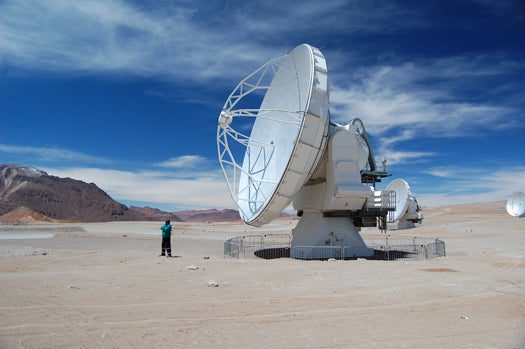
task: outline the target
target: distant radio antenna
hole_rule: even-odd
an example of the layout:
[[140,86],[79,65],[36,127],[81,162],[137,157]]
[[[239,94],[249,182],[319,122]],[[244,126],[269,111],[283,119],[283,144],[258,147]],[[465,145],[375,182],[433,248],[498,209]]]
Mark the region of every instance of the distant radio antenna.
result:
[[507,201],[506,208],[506,209],[509,214],[510,215],[514,217],[525,217],[525,193],[518,191],[513,194],[511,198]]
[[416,198],[407,182],[403,179],[395,179],[389,183],[386,189],[396,192],[396,210],[389,213],[388,218],[388,223],[397,223],[397,229],[407,229],[415,227],[415,223],[421,223],[423,219],[421,208],[418,203]]

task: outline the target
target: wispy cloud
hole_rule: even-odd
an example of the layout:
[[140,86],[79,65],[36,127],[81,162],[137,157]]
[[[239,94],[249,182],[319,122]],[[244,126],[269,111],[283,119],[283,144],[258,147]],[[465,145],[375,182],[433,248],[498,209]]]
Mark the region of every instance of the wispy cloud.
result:
[[478,202],[482,202],[505,201],[514,191],[525,191],[525,167],[521,166],[502,169],[493,169],[449,166],[451,167],[437,167],[428,169],[424,172],[440,179],[441,183],[432,187],[431,191],[423,187],[418,191],[423,194],[418,196],[418,200],[424,205],[431,206],[437,206],[455,204]]
[[24,161],[27,159],[47,161],[63,161],[76,162],[99,163],[110,163],[110,160],[100,157],[94,156],[79,152],[55,147],[44,147],[22,146],[16,145],[0,144],[0,153],[9,154],[23,157]]
[[[328,0],[324,1],[304,0],[299,7],[294,1],[247,2],[176,1],[158,2],[148,8],[137,3],[117,0],[98,0],[74,2],[64,0],[27,2],[8,0],[2,4],[0,15],[0,56],[5,63],[28,69],[61,72],[124,72],[131,75],[152,76],[169,79],[184,79],[199,83],[226,76],[236,77],[258,66],[268,59],[284,53],[290,49],[289,42],[298,40],[319,41],[326,33],[354,33],[392,31],[412,25],[418,20],[412,10],[391,4],[371,3],[367,1]],[[303,37],[305,32],[311,33],[308,37]],[[315,22],[315,30],[310,26]]]
[[181,178],[174,172],[150,171],[140,171],[134,172],[123,170],[108,169],[85,167],[79,167],[65,168],[59,167],[57,168],[44,168],[47,173],[61,177],[69,177],[87,182],[93,182],[117,200],[144,202],[158,204],[175,209],[194,208],[198,209],[211,208],[232,208],[233,204],[222,175],[218,172],[211,171],[207,172],[203,171],[195,172],[193,178]]
[[422,172],[432,176],[437,177],[451,179],[460,179],[471,178],[474,176],[479,177],[483,177],[487,174],[487,169],[477,168],[473,168],[453,166],[443,166],[439,167],[432,167]]
[[194,168],[203,165],[209,161],[204,157],[199,155],[184,155],[177,157],[173,157],[165,161],[155,164],[160,167],[177,168]]
[[387,164],[392,165],[401,164],[409,162],[412,163],[421,162],[427,160],[431,157],[436,155],[436,152],[418,151],[409,151],[396,149],[396,144],[409,140],[416,137],[415,131],[411,129],[405,129],[395,136],[385,137],[379,137],[379,145],[378,150],[375,155],[376,158],[387,159]]
[[202,26],[200,21],[204,19],[196,8],[186,1],[169,5],[160,4],[155,10],[143,10],[138,5],[122,1],[95,1],[75,2],[59,0],[27,3],[9,0],[3,4],[0,16],[0,48],[4,61],[22,68],[63,72],[123,72],[134,75],[156,76],[162,78],[181,78],[201,81],[231,74],[241,66],[253,66],[259,64],[264,58],[276,54],[273,50],[245,41],[238,41],[233,29],[229,30],[232,35],[227,43],[225,33],[212,26]]
[[383,159],[387,159],[387,165],[397,165],[409,162],[413,164],[414,163],[423,162],[428,161],[430,157],[434,156],[435,154],[434,152],[412,151],[408,151],[398,150],[387,148],[383,148],[381,147],[378,154],[375,158]]
[[[523,64],[487,56],[461,56],[404,63],[396,65],[376,66],[360,69],[348,79],[352,82],[346,85],[336,85],[332,87],[331,100],[332,116],[337,120],[343,121],[356,117],[361,117],[370,131],[379,142],[379,155],[386,156],[391,164],[424,159],[437,154],[421,150],[404,150],[400,145],[407,141],[428,138],[468,137],[478,135],[480,131],[497,130],[518,126],[521,118],[520,109],[506,103],[500,98],[497,103],[490,103],[486,97],[484,102],[479,102],[479,95],[487,96],[486,87],[494,77],[508,76],[518,69],[523,69]],[[477,98],[469,98],[469,93],[474,94]],[[338,81],[344,80],[339,76]]]
[[[387,29],[391,32],[406,29],[424,24],[413,9],[406,7],[400,7],[393,3],[386,3],[357,0],[330,0],[321,2],[317,1],[302,1],[299,7],[295,1],[282,1],[245,2],[230,14],[235,18],[234,23],[243,24],[248,33],[257,33],[261,35],[275,35],[276,33],[293,34],[308,32],[310,37],[315,38],[320,35],[324,35],[328,31],[335,33],[384,33]],[[312,30],[312,23],[315,23],[316,30]],[[261,12],[268,16],[260,16]]]
[[339,119],[360,116],[372,133],[380,135],[392,130],[403,132],[408,129],[412,132],[404,140],[419,135],[434,137],[447,137],[465,134],[470,128],[478,126],[486,127],[505,116],[510,116],[515,111],[510,107],[470,101],[455,92],[468,76],[471,85],[479,83],[478,77],[501,72],[502,67],[484,67],[481,73],[476,67],[462,59],[447,59],[427,62],[401,64],[397,66],[381,66],[364,69],[355,75],[349,87],[334,86],[331,95],[334,116]]

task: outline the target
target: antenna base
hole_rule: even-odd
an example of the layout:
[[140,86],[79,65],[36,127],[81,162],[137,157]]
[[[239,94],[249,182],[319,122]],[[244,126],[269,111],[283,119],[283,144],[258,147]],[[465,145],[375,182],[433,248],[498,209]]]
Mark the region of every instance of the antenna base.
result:
[[322,212],[311,212],[305,211],[302,215],[297,225],[292,231],[291,252],[291,257],[299,259],[323,259],[334,258],[339,259],[359,257],[368,257],[374,255],[374,250],[367,247],[365,243],[353,221],[346,217],[325,217]]

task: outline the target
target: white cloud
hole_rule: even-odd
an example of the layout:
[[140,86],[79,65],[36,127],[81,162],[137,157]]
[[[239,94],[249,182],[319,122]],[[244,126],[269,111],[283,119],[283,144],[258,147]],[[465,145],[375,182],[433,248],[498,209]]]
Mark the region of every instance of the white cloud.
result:
[[177,168],[193,168],[204,164],[208,161],[205,157],[198,155],[185,155],[177,157],[173,157],[167,160],[155,165],[162,167]]
[[224,180],[221,174],[217,172],[196,172],[192,178],[181,178],[170,172],[154,171],[142,171],[134,172],[121,170],[81,167],[71,168],[44,168],[47,173],[61,177],[68,177],[87,182],[93,182],[116,200],[124,200],[135,201],[166,205],[178,209],[192,208],[196,209],[215,208],[232,208],[233,204]]
[[412,163],[425,161],[429,158],[436,155],[436,152],[416,151],[408,151],[395,149],[395,144],[409,140],[416,137],[414,130],[406,129],[401,131],[398,135],[387,137],[380,137],[378,150],[377,154],[374,154],[377,159],[387,159],[387,164],[390,165],[400,164],[409,162]]
[[436,177],[452,179],[467,178],[471,178],[472,176],[481,177],[485,175],[487,170],[479,168],[472,168],[453,166],[444,166],[440,167],[432,167],[422,172]]
[[406,151],[383,148],[380,148],[380,152],[376,159],[379,158],[379,159],[386,158],[387,160],[387,165],[400,164],[410,162],[412,163],[425,161],[430,157],[436,154],[432,152],[412,151]]
[[[385,3],[362,0],[348,0],[302,1],[300,5],[293,1],[281,0],[280,1],[246,2],[244,6],[231,13],[234,19],[233,23],[242,23],[249,33],[256,33],[269,37],[276,34],[303,33],[308,32],[310,37],[324,34],[328,31],[334,33],[383,33],[386,29],[391,32],[424,24],[413,9],[407,7],[403,8],[392,3]],[[315,29],[311,26],[315,22]],[[261,16],[262,12],[267,16]]]
[[435,177],[448,178],[451,176],[450,171],[449,171],[446,169],[434,168],[436,169],[430,169],[423,172],[429,174]]
[[17,156],[24,156],[24,159],[28,158],[46,161],[67,161],[76,162],[109,163],[110,161],[101,157],[94,156],[75,151],[59,148],[52,147],[52,148],[41,147],[23,146],[0,144],[0,153],[16,155]]
[[443,180],[443,183],[433,189],[435,190],[441,188],[442,193],[425,193],[417,196],[418,200],[424,205],[429,206],[436,206],[467,203],[503,201],[509,198],[512,193],[516,191],[525,191],[525,167],[520,166],[503,169],[490,170],[486,168],[450,167],[442,167],[432,168],[424,172]]
[[[359,70],[347,79],[352,82],[347,86],[335,85],[331,91],[331,111],[335,120],[347,121],[355,117],[361,117],[369,131],[379,141],[377,156],[386,156],[390,164],[425,160],[436,153],[416,149],[408,150],[399,149],[399,144],[407,141],[428,138],[466,137],[478,134],[480,130],[501,129],[515,126],[520,116],[512,107],[481,102],[473,102],[463,97],[462,90],[486,85],[479,82],[494,76],[503,76],[512,72],[520,64],[485,56],[466,56],[411,62],[390,66],[377,66]],[[344,80],[339,76],[339,81]]]
[[[469,102],[459,99],[453,91],[454,85],[467,76],[472,77],[482,74],[462,59],[448,59],[421,63],[424,67],[409,62],[398,66],[383,66],[367,69],[354,76],[352,85],[348,87],[334,86],[331,93],[333,115],[338,119],[346,119],[356,117],[361,117],[372,134],[381,135],[393,130],[400,132],[409,129],[411,133],[404,140],[418,136],[445,137],[464,135],[471,127],[482,126],[486,127],[512,112],[511,108],[502,106]],[[433,79],[445,79],[447,83],[422,83]],[[498,70],[489,66],[486,70],[494,73]],[[446,68],[446,62],[457,65]]]

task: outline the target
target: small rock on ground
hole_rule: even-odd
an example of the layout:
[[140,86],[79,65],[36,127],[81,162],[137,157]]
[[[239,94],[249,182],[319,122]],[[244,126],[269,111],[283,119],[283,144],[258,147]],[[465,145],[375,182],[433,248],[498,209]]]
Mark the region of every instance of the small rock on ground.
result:
[[219,283],[214,280],[210,280],[207,282],[207,286],[210,287],[218,287],[219,285]]

